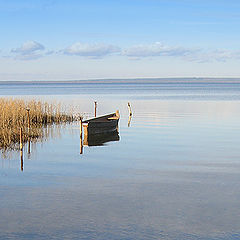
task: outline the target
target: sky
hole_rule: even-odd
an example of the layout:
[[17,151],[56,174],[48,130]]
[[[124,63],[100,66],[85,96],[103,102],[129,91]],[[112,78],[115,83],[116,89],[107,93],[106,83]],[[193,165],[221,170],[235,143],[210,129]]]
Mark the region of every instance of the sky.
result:
[[0,80],[76,80],[114,78],[155,78],[178,77],[240,77],[240,0],[234,0],[100,0],[13,0],[0,0]]

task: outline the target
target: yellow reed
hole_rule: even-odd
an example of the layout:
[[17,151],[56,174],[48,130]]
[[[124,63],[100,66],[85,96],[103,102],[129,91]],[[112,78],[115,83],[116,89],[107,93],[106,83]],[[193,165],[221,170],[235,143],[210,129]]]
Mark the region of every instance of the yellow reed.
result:
[[[61,104],[52,104],[45,102],[36,100],[32,100],[26,101],[22,99],[0,98],[0,149],[12,148],[14,149],[19,142],[19,129],[22,128],[23,130],[23,142],[26,142],[29,137],[33,138],[37,138],[42,136],[42,127],[51,124],[57,124],[65,122],[69,122],[74,121],[73,114],[68,113],[68,114],[61,111]],[[30,123],[30,129],[28,129],[29,121]],[[29,120],[28,115],[27,110],[29,110]]]

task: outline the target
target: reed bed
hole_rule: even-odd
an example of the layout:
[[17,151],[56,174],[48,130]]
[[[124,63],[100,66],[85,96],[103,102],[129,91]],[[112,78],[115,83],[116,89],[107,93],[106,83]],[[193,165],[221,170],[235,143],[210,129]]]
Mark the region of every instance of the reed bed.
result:
[[22,128],[23,136],[23,144],[30,139],[35,139],[43,137],[43,127],[49,125],[55,124],[66,123],[71,122],[75,120],[72,113],[66,113],[61,110],[62,108],[60,104],[51,104],[43,101],[31,100],[27,101],[20,99],[0,98],[0,149],[15,149],[19,147],[20,132],[20,128]]

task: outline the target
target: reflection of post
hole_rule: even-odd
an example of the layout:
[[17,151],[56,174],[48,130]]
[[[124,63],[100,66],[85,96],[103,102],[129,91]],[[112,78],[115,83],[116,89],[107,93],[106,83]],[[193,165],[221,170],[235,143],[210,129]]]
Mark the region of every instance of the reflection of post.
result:
[[82,117],[80,117],[80,154],[83,154],[83,148],[82,135]]
[[88,124],[84,124],[83,128],[84,130],[84,135],[83,144],[84,146],[88,146]]
[[130,127],[130,125],[132,117],[133,116],[129,115],[128,123],[128,127]]
[[128,102],[129,115],[132,116],[132,113],[130,103]]
[[97,114],[97,102],[96,101],[94,102],[95,106],[95,115],[94,115],[96,118]]
[[21,170],[22,172],[24,168],[23,157],[23,150],[20,150],[20,156],[21,166]]
[[29,136],[28,138],[28,158],[30,158],[31,148],[30,150],[31,146],[31,141]]
[[24,150],[23,149],[22,135],[22,128],[20,128],[20,134],[19,138],[20,146],[20,151]]
[[23,171],[23,145],[22,132],[22,128],[20,128],[20,134],[19,138],[20,146],[20,155],[21,167],[21,171]]

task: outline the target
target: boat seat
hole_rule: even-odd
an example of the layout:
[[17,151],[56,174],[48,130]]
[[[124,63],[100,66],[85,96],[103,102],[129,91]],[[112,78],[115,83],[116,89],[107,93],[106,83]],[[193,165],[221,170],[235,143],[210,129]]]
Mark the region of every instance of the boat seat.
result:
[[108,120],[115,120],[120,119],[116,116],[112,117],[109,117]]

